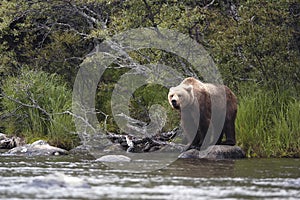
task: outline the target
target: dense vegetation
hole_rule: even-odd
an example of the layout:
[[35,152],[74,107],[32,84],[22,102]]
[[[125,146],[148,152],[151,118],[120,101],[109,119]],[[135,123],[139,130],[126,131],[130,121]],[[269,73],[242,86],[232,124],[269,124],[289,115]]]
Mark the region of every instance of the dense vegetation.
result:
[[42,71],[31,71],[24,68],[20,70],[18,77],[13,76],[6,79],[3,84],[2,90],[2,94],[4,97],[2,103],[6,111],[10,111],[7,116],[7,120],[3,119],[6,132],[26,137],[27,142],[33,142],[38,139],[46,139],[48,142],[64,148],[69,148],[76,143],[76,137],[72,116],[63,113],[71,110],[72,96],[71,92],[62,79],[55,74],[50,75]]
[[[71,105],[72,87],[79,68],[86,55],[107,38],[127,30],[140,27],[160,27],[174,30],[186,34],[204,46],[216,63],[224,81],[239,97],[239,110],[236,124],[238,145],[242,146],[249,157],[285,157],[300,156],[300,94],[300,3],[296,1],[281,0],[275,1],[243,0],[205,0],[201,1],[187,0],[133,0],[129,1],[119,0],[90,0],[86,1],[68,0],[41,1],[37,0],[3,0],[0,4],[0,96],[0,132],[23,136],[29,142],[38,138],[46,139],[52,144],[70,149],[78,144],[78,139],[74,135],[75,128],[71,116]],[[132,96],[130,107],[131,117],[146,122],[150,121],[148,114],[151,105],[159,103],[166,109],[168,115],[165,130],[170,130],[178,125],[178,115],[171,110],[166,99],[168,89],[158,85],[148,85],[138,89]],[[120,132],[112,117],[110,100],[112,89],[120,77],[129,70],[121,64],[127,61],[120,58],[117,62],[112,64],[102,77],[98,87],[96,101],[100,124],[110,131]],[[159,49],[142,49],[128,53],[140,65],[155,63],[161,63],[185,73],[185,77],[191,75],[187,71],[189,65],[184,59]],[[202,77],[201,72],[195,72],[195,76]]]

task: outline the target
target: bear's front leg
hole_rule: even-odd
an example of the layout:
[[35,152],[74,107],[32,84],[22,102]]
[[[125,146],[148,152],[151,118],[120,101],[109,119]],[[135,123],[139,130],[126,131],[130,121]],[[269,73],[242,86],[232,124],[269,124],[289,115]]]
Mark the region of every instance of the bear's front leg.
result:
[[[193,107],[189,107],[185,109],[182,109],[181,112],[181,125],[183,129],[185,138],[187,139],[187,143],[186,144],[188,148],[186,149],[192,149],[194,148],[199,149],[201,141],[203,141],[203,139],[201,136],[201,132],[199,129],[199,117],[200,119],[199,111],[197,112],[198,109],[197,109]],[[195,111],[196,109],[196,113]]]

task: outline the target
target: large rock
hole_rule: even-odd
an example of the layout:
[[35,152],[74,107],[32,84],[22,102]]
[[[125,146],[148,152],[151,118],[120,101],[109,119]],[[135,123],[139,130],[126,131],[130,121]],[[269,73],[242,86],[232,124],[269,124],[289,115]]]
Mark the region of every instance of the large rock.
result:
[[180,158],[202,159],[218,160],[223,159],[240,159],[245,158],[245,154],[243,150],[239,147],[238,146],[218,145],[212,145],[214,146],[210,146],[206,149],[201,151],[195,149],[191,149],[187,151],[180,154],[179,157]]
[[131,160],[132,159],[128,157],[123,155],[105,155],[101,157],[96,160],[96,162],[130,162]]
[[51,146],[46,142],[42,140],[39,140],[31,144],[23,145],[25,146],[16,147],[10,150],[3,155],[11,155],[30,156],[40,156],[59,155],[65,155],[69,153],[66,150],[59,148]]

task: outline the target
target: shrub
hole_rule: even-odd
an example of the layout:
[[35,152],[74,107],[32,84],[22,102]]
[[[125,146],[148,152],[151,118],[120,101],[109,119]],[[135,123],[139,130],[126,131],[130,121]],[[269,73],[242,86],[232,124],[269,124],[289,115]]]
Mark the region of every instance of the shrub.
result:
[[6,133],[12,135],[18,135],[25,138],[28,143],[38,139],[44,139],[53,145],[69,149],[75,146],[77,142],[77,137],[73,133],[75,129],[71,116],[63,113],[63,112],[71,109],[72,101],[72,94],[62,79],[57,74],[49,74],[42,71],[32,71],[23,68],[18,76],[10,77],[4,81],[2,89],[2,96],[3,112],[2,116],[7,116],[0,122],[5,129]]

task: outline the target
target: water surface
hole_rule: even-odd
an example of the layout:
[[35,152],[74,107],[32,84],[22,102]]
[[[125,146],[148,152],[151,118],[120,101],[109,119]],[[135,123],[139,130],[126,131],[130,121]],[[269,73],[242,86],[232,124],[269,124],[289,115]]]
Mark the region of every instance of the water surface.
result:
[[[0,157],[0,199],[173,199],[282,199],[300,199],[300,159],[249,159],[230,161],[210,161],[178,160],[165,168],[149,172],[140,172],[134,173],[131,171],[112,169],[99,162],[95,162],[93,158],[85,157],[64,156],[60,157],[39,158],[29,157]],[[151,167],[156,163],[143,163]],[[123,165],[127,163],[120,163]]]

